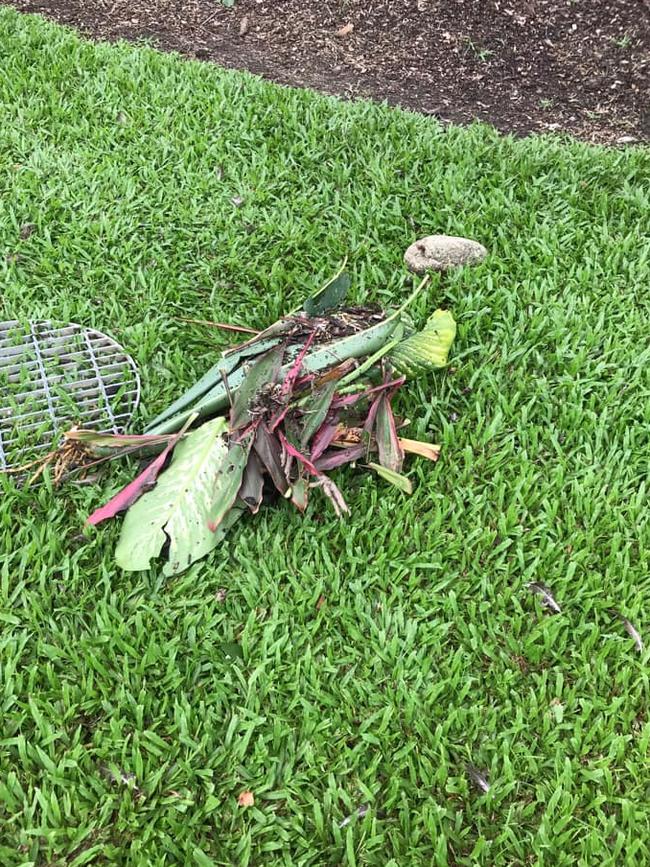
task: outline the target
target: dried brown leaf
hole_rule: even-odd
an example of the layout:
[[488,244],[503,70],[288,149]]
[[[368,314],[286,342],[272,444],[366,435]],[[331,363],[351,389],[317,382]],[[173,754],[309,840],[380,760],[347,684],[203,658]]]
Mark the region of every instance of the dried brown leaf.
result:
[[238,805],[242,807],[252,807],[255,802],[254,796],[252,792],[247,789],[239,794],[238,799]]
[[428,443],[400,437],[398,439],[401,447],[405,453],[414,454],[428,459],[434,462],[438,460],[440,454],[441,446],[437,444]]

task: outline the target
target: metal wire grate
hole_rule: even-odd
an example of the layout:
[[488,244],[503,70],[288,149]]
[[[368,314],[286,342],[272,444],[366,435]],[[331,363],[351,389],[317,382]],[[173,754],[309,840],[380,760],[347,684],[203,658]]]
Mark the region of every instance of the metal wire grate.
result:
[[51,448],[53,441],[72,425],[116,433],[122,432],[136,409],[140,395],[140,383],[135,363],[116,342],[101,332],[75,324],[62,324],[45,321],[31,322],[8,321],[0,323],[0,468],[13,467],[40,450]]

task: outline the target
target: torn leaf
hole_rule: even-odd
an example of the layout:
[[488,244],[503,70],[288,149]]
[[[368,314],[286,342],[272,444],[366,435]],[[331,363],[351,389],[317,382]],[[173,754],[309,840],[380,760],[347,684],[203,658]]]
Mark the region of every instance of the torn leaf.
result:
[[229,448],[225,436],[227,425],[225,419],[219,417],[203,424],[177,445],[171,465],[160,478],[155,488],[142,496],[127,512],[116,552],[117,566],[129,571],[147,570],[169,540],[168,561],[163,570],[166,575],[178,573],[216,547],[227,527],[239,517],[241,510],[231,509],[228,515],[229,521],[221,521],[220,532],[213,532],[209,526],[221,508],[220,498],[225,486],[229,485],[229,474],[236,471],[229,462]]

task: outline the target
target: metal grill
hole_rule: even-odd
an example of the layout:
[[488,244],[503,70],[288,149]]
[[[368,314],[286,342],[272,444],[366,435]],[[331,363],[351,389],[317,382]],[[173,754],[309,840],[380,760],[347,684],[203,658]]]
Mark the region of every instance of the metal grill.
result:
[[42,450],[50,448],[62,433],[74,425],[106,432],[121,433],[128,423],[139,402],[140,384],[135,363],[116,342],[101,332],[75,324],[9,321],[0,323],[0,469],[14,466]]

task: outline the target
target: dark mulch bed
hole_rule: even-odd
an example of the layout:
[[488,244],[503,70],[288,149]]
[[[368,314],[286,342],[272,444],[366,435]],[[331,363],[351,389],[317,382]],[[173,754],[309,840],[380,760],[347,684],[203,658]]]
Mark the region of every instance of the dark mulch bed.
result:
[[159,47],[228,66],[244,68],[286,84],[308,86],[347,97],[374,97],[458,123],[480,118],[507,132],[566,130],[588,140],[620,143],[650,139],[650,0],[237,0],[230,9],[215,0],[15,0],[11,4],[24,11],[38,12],[100,38],[149,39]]

